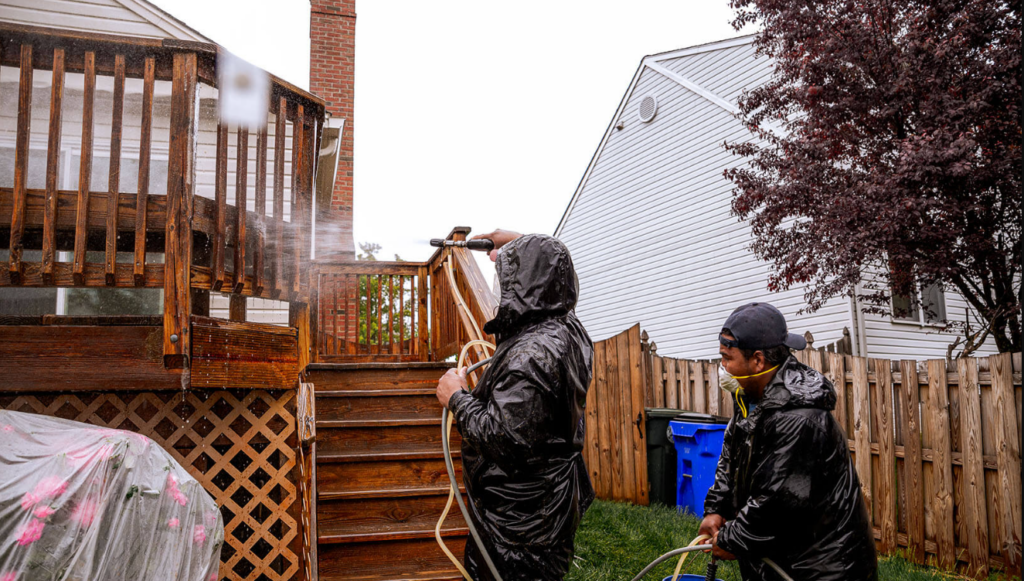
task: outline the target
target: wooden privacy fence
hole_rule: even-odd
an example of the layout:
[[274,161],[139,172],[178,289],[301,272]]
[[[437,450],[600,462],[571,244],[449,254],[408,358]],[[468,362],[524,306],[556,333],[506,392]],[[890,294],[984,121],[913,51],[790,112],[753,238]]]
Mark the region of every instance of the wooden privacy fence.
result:
[[[826,374],[836,387],[837,405],[833,415],[845,431],[869,509],[879,551],[887,553],[903,550],[913,562],[964,568],[973,576],[986,577],[992,568],[1021,575],[1021,353],[955,360],[897,361],[859,357],[818,350],[797,352],[798,360]],[[645,421],[642,407],[665,407],[732,417],[732,396],[718,388],[718,360],[696,361],[659,356],[637,325],[627,331],[595,344],[594,373],[587,399],[586,420],[588,426],[584,454],[598,498],[647,504]]]

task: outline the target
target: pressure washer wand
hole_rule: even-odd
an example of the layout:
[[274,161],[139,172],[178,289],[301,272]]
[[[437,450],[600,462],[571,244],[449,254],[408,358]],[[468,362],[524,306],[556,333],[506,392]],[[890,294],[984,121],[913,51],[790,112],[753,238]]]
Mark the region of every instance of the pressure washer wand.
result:
[[492,240],[488,239],[478,239],[462,241],[439,239],[430,239],[430,245],[437,248],[448,247],[463,247],[471,250],[489,252],[494,249],[494,244]]

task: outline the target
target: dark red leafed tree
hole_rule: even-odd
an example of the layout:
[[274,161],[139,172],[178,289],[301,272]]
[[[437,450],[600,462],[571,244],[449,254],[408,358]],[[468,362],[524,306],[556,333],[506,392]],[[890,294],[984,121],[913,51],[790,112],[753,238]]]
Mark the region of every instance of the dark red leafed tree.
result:
[[865,0],[855,1],[731,0],[737,29],[751,24],[760,27],[755,42],[759,54],[772,58],[776,69],[769,82],[742,95],[739,114],[758,139],[725,145],[750,163],[725,173],[735,183],[733,212],[752,224],[755,254],[774,265],[768,288],[774,291],[805,284],[808,309],[814,311],[831,298],[857,292],[869,311],[892,312],[891,296],[911,297],[936,283],[963,295],[980,317],[981,325],[967,331],[975,345],[992,335],[1000,351],[1021,350],[1022,191],[1021,186],[1021,1],[990,0]]

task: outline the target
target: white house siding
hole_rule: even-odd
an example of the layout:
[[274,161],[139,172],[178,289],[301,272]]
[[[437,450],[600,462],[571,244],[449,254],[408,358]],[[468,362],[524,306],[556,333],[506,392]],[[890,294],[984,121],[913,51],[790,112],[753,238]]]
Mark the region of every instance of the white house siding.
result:
[[0,0],[0,20],[17,24],[148,38],[174,38],[184,40],[207,41],[202,36],[143,0],[33,0]]
[[[888,316],[872,314],[863,314],[864,329],[868,345],[868,352],[871,357],[894,359],[915,359],[942,358],[946,356],[947,348],[956,338],[956,333],[942,332],[942,326],[895,320]],[[945,302],[948,321],[962,322],[966,320],[968,304],[961,294],[948,288],[945,292]],[[999,353],[994,341],[990,336],[975,354],[981,356]],[[971,326],[977,328],[978,324],[977,319],[971,314]],[[872,284],[874,278],[869,272],[866,276],[867,284]]]
[[[934,325],[896,321],[887,316],[859,314],[858,325],[853,324],[849,298],[835,298],[814,314],[797,314],[805,305],[801,288],[775,294],[766,290],[770,266],[757,260],[749,250],[751,229],[730,214],[732,184],[722,176],[722,171],[743,162],[724,151],[721,143],[747,140],[751,136],[729,112],[654,71],[643,67],[613,127],[621,123],[624,129],[610,129],[557,233],[571,250],[580,277],[581,297],[577,312],[595,340],[605,338],[639,321],[663,354],[685,357],[714,357],[717,351],[716,335],[732,308],[750,301],[768,301],[783,310],[793,332],[811,331],[818,346],[840,340],[843,328],[848,326],[855,340],[862,329],[867,353],[870,357],[924,359],[944,356],[955,336]],[[647,59],[734,105],[745,89],[764,83],[771,73],[770,61],[756,56],[750,41],[734,40],[652,57]],[[964,321],[968,303],[950,288],[945,294],[947,316],[950,321]],[[637,119],[638,102],[648,93],[657,97],[659,106],[656,118],[646,125]],[[997,351],[990,338],[977,353],[988,354]]]
[[[580,279],[581,299],[576,311],[594,339],[604,339],[639,321],[657,343],[660,354],[708,359],[717,355],[717,334],[732,308],[751,301],[770,301],[785,313],[794,332],[812,331],[819,345],[838,340],[850,320],[846,301],[834,301],[813,315],[796,316],[803,305],[802,290],[773,294],[766,290],[768,268],[749,253],[750,229],[730,215],[731,185],[721,173],[740,162],[720,146],[724,140],[746,140],[750,135],[730,113],[650,69],[643,70],[617,121],[625,124],[622,130],[612,130],[559,234],[571,251]],[[679,58],[723,77],[741,64],[742,51],[731,50]],[[659,103],[657,117],[647,125],[637,119],[637,106],[645,94],[655,94]],[[679,71],[692,64],[669,61],[662,65]]]

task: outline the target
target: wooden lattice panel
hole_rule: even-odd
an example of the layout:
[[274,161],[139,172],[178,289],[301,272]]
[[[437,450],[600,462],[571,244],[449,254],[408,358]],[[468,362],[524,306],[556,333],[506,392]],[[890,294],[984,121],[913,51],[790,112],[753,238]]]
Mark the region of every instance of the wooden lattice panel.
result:
[[296,465],[296,447],[295,392],[288,390],[216,391],[192,390],[187,392],[76,393],[0,395],[0,408],[59,417],[146,435],[162,446],[204,486],[221,508],[225,525],[225,543],[222,549],[221,579],[233,581],[277,581],[299,578],[301,563],[293,548],[300,531],[296,518],[298,495],[293,470]]

